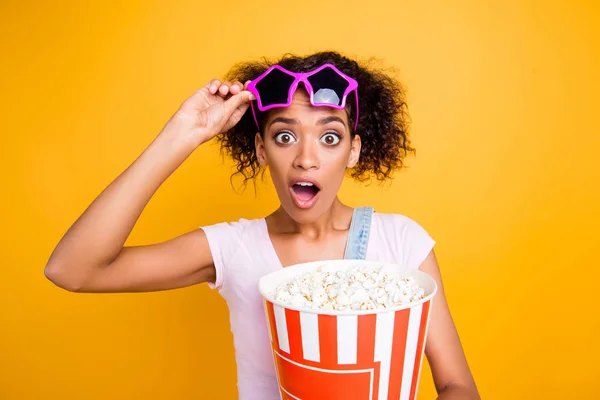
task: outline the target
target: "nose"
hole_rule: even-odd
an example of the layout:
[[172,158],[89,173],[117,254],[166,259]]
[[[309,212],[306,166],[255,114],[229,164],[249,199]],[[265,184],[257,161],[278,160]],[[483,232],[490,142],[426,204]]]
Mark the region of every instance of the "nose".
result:
[[310,140],[304,140],[297,148],[298,150],[295,157],[294,162],[294,167],[297,168],[306,170],[317,169],[319,168],[318,146]]

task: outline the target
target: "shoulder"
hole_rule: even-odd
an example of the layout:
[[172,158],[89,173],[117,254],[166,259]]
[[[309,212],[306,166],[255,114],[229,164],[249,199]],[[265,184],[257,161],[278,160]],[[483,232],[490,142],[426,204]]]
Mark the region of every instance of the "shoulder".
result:
[[405,215],[396,213],[383,213],[375,212],[373,215],[373,221],[372,226],[377,237],[388,246],[390,246],[395,258],[401,263],[410,267],[418,268],[422,262],[431,251],[435,244],[434,240],[426,229],[418,222],[414,219]]
[[214,284],[209,283],[209,287],[221,289],[227,280],[229,266],[241,249],[248,245],[248,241],[256,237],[264,223],[264,219],[255,219],[251,220],[245,219],[238,219],[240,220],[229,222],[223,222],[210,225],[201,226],[200,229],[204,231],[208,243],[216,273],[216,279]]
[[373,222],[382,228],[391,232],[402,234],[404,235],[408,234],[419,233],[425,230],[416,220],[402,214],[394,213],[387,213],[373,212]]
[[200,227],[210,239],[235,240],[240,240],[245,236],[252,233],[253,230],[259,229],[264,220],[265,219],[253,219],[249,220],[243,218],[236,221],[224,222],[217,223],[210,225],[205,225]]

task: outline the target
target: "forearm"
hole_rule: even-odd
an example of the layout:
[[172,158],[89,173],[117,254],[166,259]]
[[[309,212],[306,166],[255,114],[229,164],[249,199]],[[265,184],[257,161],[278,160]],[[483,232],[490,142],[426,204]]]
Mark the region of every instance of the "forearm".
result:
[[64,236],[51,256],[46,269],[46,274],[52,276],[57,280],[68,280],[69,285],[76,285],[84,280],[94,269],[108,265],[117,257],[135,224],[149,200],[160,186],[193,151],[193,147],[180,139],[175,131],[163,131],[133,163],[100,194],[71,227]]

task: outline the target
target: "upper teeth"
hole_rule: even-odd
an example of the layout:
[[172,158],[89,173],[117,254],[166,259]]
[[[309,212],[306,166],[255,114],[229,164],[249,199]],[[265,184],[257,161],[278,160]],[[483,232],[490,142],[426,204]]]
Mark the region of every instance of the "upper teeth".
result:
[[312,183],[308,182],[298,182],[295,184],[302,186],[315,186]]

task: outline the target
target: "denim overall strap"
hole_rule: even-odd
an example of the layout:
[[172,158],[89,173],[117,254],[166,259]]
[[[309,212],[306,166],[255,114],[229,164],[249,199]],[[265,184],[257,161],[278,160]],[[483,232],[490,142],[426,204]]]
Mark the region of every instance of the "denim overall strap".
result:
[[344,256],[344,259],[354,259],[363,260],[365,259],[369,236],[373,211],[373,207],[361,207],[359,208],[355,208],[353,214]]

